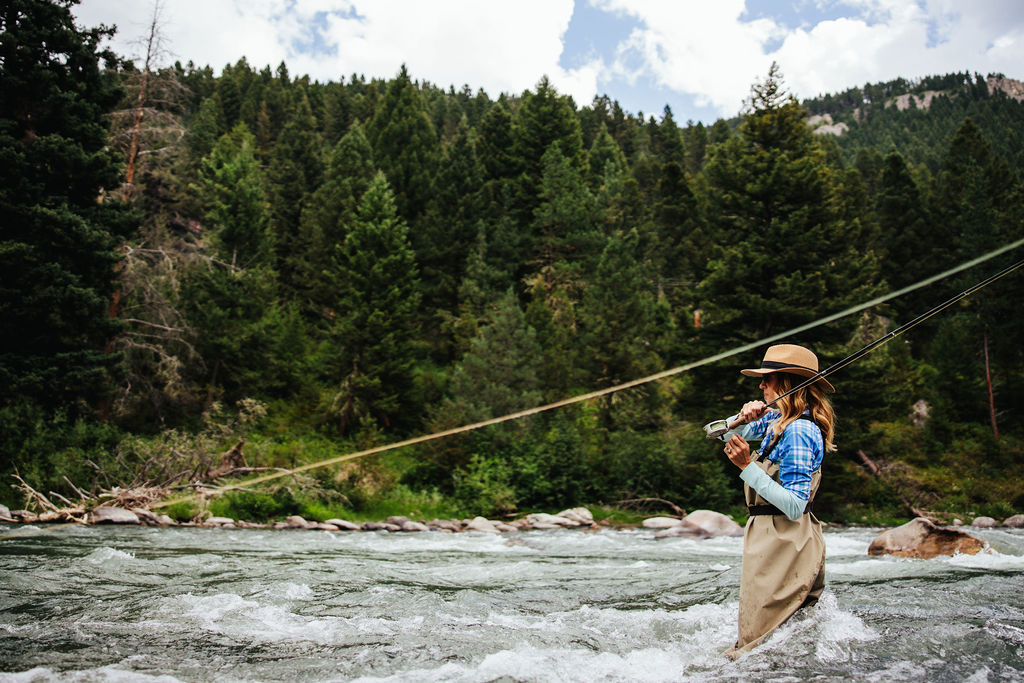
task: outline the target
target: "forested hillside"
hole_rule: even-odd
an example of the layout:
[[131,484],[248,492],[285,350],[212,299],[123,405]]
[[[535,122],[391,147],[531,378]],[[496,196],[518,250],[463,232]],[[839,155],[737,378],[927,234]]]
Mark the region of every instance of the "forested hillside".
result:
[[[416,79],[413,63],[386,81],[353,75],[326,83],[240,61],[221,70],[189,64],[149,70],[98,51],[100,33],[74,29],[66,4],[15,0],[0,11],[3,32],[0,116],[0,201],[5,218],[0,256],[1,499],[18,504],[11,473],[46,492],[147,485],[186,488],[242,438],[248,467],[295,467],[366,447],[478,421],[648,375],[768,337],[924,279],[1024,236],[1022,190],[1024,103],[958,74],[927,109],[884,106],[885,99],[942,84],[898,82],[797,103],[777,67],[754,85],[743,117],[709,126],[629,113],[607,98],[576,104],[539,74],[535,88],[511,95],[442,87]],[[761,361],[758,351],[603,398],[416,447],[315,470],[233,497],[239,509],[316,515],[316,509],[487,514],[651,498],[732,512],[742,500],[734,469],[698,427],[760,396],[755,383],[737,372]],[[1017,302],[1024,276],[1017,271],[835,375],[839,451],[827,460],[818,516],[834,522],[906,516],[905,504],[951,514],[1020,512],[1024,419],[1009,403],[1024,379],[1024,332]],[[1020,249],[864,313],[805,331],[789,341],[808,344],[827,366],[1017,259]],[[826,113],[849,127],[842,135],[816,135],[807,118]],[[863,469],[861,453],[883,466],[881,476]]]

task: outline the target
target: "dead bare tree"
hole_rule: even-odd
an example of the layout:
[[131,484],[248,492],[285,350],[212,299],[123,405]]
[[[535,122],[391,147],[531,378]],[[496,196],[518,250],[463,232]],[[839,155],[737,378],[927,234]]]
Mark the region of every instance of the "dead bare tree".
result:
[[122,200],[130,200],[135,193],[137,179],[152,168],[143,168],[142,160],[151,155],[165,155],[174,150],[185,134],[182,118],[188,93],[173,69],[157,67],[168,55],[162,30],[163,0],[153,0],[151,17],[146,34],[139,42],[144,46],[141,71],[125,73],[126,98],[124,107],[112,113],[110,144],[124,154],[126,163],[124,183],[119,193]]

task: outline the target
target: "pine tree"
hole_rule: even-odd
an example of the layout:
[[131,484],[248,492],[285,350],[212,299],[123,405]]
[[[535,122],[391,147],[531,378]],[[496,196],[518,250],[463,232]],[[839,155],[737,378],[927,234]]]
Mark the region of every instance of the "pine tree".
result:
[[266,204],[259,165],[255,157],[255,139],[244,123],[238,123],[231,133],[220,138],[209,155],[202,161],[199,171],[199,193],[205,209],[205,221],[216,241],[220,257],[234,265],[245,267],[268,263],[271,254],[267,225]]
[[411,223],[423,213],[433,192],[433,178],[441,154],[436,133],[424,106],[423,100],[417,87],[411,80],[404,64],[398,75],[389,85],[386,93],[367,129],[367,135],[373,148],[377,164],[385,174],[395,194],[399,215]]
[[300,274],[298,290],[310,312],[319,317],[333,315],[336,302],[336,293],[328,276],[337,246],[343,243],[356,218],[357,210],[363,196],[377,173],[370,145],[359,124],[354,124],[345,135],[334,147],[329,156],[324,182],[314,193],[303,209],[300,221],[299,235],[294,246],[296,268]]
[[343,434],[371,420],[383,426],[407,426],[415,422],[415,405],[411,393],[416,334],[414,324],[419,304],[418,273],[405,222],[398,216],[394,196],[383,174],[377,174],[364,195],[356,219],[343,244],[338,247],[334,278],[337,294],[337,313],[326,344],[328,379],[334,386],[328,411]]
[[545,76],[537,85],[535,92],[525,92],[513,122],[513,155],[520,174],[517,185],[516,210],[520,220],[527,222],[536,208],[541,182],[546,169],[544,157],[553,144],[557,144],[561,154],[577,173],[585,174],[587,169],[587,157],[583,148],[581,128],[569,99],[558,94]]
[[295,296],[302,290],[301,267],[296,261],[295,246],[302,210],[309,198],[322,182],[323,163],[321,157],[321,144],[315,120],[305,94],[300,90],[293,110],[273,149],[267,175],[270,204],[270,227],[275,255],[274,264],[285,292],[290,298]]
[[481,214],[481,189],[483,170],[477,157],[474,139],[467,119],[462,117],[454,140],[445,151],[437,177],[436,190],[423,217],[419,222],[413,242],[421,272],[421,282],[423,289],[423,305],[427,311],[454,311],[458,304],[457,290],[462,279],[467,257],[477,232],[477,222]]
[[[877,264],[866,228],[848,215],[841,174],[827,164],[824,152],[805,122],[806,114],[793,97],[785,92],[777,66],[773,64],[766,80],[753,86],[749,108],[736,135],[715,148],[706,166],[707,189],[702,197],[711,245],[710,258],[699,276],[693,307],[703,311],[701,327],[695,340],[707,345],[704,351],[752,341],[795,327],[867,299],[878,292]],[[849,322],[816,329],[812,340],[822,358],[851,338]]]
[[124,206],[103,197],[120,186],[120,168],[114,153],[107,148],[108,114],[123,95],[115,83],[118,58],[98,46],[112,31],[76,28],[70,9],[72,3],[13,0],[0,6],[0,93],[0,215],[4,216],[0,245],[0,386],[0,407],[31,401],[49,410],[63,408],[73,411],[98,402],[109,390],[118,357],[103,350],[118,328],[107,312],[113,292],[118,245],[132,228]]

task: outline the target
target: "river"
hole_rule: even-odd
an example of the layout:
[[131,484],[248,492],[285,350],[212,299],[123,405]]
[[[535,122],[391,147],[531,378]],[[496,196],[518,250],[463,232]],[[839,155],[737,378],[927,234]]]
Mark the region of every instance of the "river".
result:
[[720,654],[734,641],[742,539],[658,539],[643,529],[538,531],[501,535],[474,534],[235,530],[188,528],[0,526],[0,681],[707,681],[730,680],[1000,681],[1024,679],[1024,530],[975,530],[992,548],[983,554],[926,560],[867,556],[866,551],[878,528],[827,530],[827,590],[821,601],[783,626],[767,643],[734,663]]

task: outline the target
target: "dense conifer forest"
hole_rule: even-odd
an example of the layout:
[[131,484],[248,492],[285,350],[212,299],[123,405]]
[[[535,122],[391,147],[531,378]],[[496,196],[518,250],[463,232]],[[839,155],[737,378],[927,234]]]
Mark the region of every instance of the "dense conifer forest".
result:
[[[789,94],[778,66],[753,84],[742,116],[708,125],[625,111],[607,97],[576,103],[543,77],[522,93],[491,93],[424,82],[410,63],[386,81],[354,74],[326,83],[241,60],[220,70],[190,63],[150,69],[101,49],[103,31],[75,27],[66,1],[11,0],[0,11],[0,204],[4,216],[0,249],[0,501],[22,506],[13,474],[41,492],[155,485],[184,491],[237,445],[249,468],[292,468],[365,448],[474,422],[628,381],[764,339],[925,279],[1023,237],[1024,102],[994,85],[1003,75],[955,74],[866,86],[800,103]],[[761,394],[737,369],[760,363],[759,350],[653,383],[500,425],[296,475],[223,497],[221,507],[238,515],[488,515],[652,499],[743,514],[736,470],[699,428]],[[1024,512],[1024,417],[1011,404],[1024,379],[1023,274],[1018,270],[834,375],[838,452],[826,459],[818,516],[829,522],[888,521],[907,517],[910,507],[953,516]],[[1022,257],[1017,249],[955,276],[788,339],[811,346],[827,366]],[[841,135],[814,128],[826,113]]]

